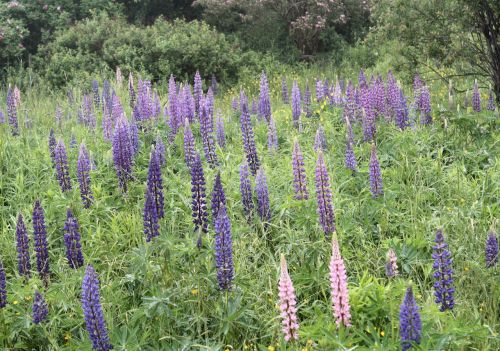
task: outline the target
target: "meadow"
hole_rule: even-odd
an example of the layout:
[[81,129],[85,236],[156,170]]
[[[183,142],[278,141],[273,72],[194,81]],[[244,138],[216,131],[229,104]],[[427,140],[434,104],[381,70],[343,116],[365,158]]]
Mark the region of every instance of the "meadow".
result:
[[[268,95],[277,138],[269,142],[269,128],[259,95],[266,96],[260,75],[248,78],[245,85],[230,87],[220,82],[211,108],[207,101],[205,125],[200,128],[200,117],[196,113],[189,124],[201,157],[206,191],[206,215],[191,211],[202,196],[192,193],[193,162],[187,165],[184,139],[189,107],[172,108],[173,102],[186,104],[178,83],[148,87],[135,76],[132,85],[136,95],[131,95],[127,79],[96,78],[96,84],[71,88],[71,93],[34,86],[15,95],[13,86],[1,91],[0,102],[4,123],[0,125],[0,257],[5,273],[5,306],[0,309],[0,347],[4,350],[91,350],[93,346],[82,307],[82,282],[90,264],[95,269],[105,325],[94,328],[107,330],[113,350],[401,350],[495,350],[500,349],[498,264],[488,266],[484,251],[489,232],[496,241],[496,221],[499,215],[498,110],[487,110],[489,91],[480,89],[481,111],[461,94],[448,101],[447,88],[441,82],[424,83],[417,89],[397,83],[406,97],[407,110],[392,110],[385,71],[379,100],[368,93],[357,100],[347,93],[349,79],[360,95],[377,85],[368,72],[364,89],[356,74],[337,81],[333,72],[306,75],[270,73]],[[435,296],[434,239],[441,229],[451,254],[454,306],[441,312]],[[346,273],[351,326],[340,323],[332,308],[331,269],[332,237],[336,237]],[[282,325],[283,298],[277,282],[287,278],[280,269],[281,256],[285,256],[296,296],[297,340],[286,340]],[[265,200],[262,182],[250,174],[252,210],[248,216],[240,188],[240,167],[247,159],[249,151],[257,154],[267,184],[269,211],[260,216]],[[401,344],[400,310],[408,287],[412,288],[421,321],[421,335],[417,343]],[[331,192],[335,231],[321,226],[318,209],[317,163],[324,156]],[[37,270],[32,215],[37,199],[44,210],[50,272]],[[147,206],[150,160],[163,158],[161,173],[164,197],[164,218]],[[137,135],[137,151],[132,155],[132,172],[126,172],[126,192],[116,173],[120,130]],[[68,208],[78,221],[84,263],[71,267],[65,243]],[[231,228],[233,273],[223,290],[216,257],[227,222]],[[86,209],[77,177],[81,143],[89,152],[91,201]],[[29,243],[30,270],[20,273],[16,227],[19,213],[24,217]],[[297,199],[292,161],[295,140],[301,147],[308,199]],[[64,141],[70,177],[61,182],[58,160],[52,161],[49,137],[52,128],[55,139]],[[246,144],[252,133],[242,136],[240,88],[246,91],[256,150]],[[213,215],[212,190],[219,171],[227,215]],[[374,195],[370,180],[375,149],[384,191]],[[427,112],[418,109],[422,91],[429,92],[432,121],[421,123]],[[387,254],[392,249],[397,257],[397,275],[387,277]],[[351,143],[357,165],[356,171],[346,168],[346,143]],[[33,311],[35,290],[43,296],[48,314]],[[318,99],[315,81],[329,79],[326,97]],[[192,219],[207,217],[207,233],[195,229]],[[14,103],[19,135],[14,135],[9,119]],[[218,160],[211,165],[204,149],[207,139]],[[322,125],[325,136],[322,151],[318,151],[317,130]],[[294,99],[292,89],[295,78],[303,98]],[[210,77],[204,77],[203,91],[209,101]],[[404,128],[395,124],[396,113],[404,113]],[[225,146],[220,143],[220,119],[224,122]],[[288,103],[282,97],[282,78],[287,83]],[[311,93],[309,106],[304,98],[307,79]],[[366,122],[377,131],[367,137]],[[72,184],[69,190],[62,191],[64,181]],[[150,114],[141,115],[139,105],[145,108]],[[366,116],[369,108],[373,113],[369,123]],[[134,147],[133,139],[121,143]]]

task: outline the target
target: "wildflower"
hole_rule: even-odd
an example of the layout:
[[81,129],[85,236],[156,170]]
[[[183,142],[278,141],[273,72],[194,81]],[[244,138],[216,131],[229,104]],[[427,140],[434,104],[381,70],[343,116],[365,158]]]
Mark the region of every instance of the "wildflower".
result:
[[481,101],[480,94],[477,82],[477,80],[475,80],[473,88],[472,101],[472,105],[474,113],[475,112],[481,112]]
[[295,292],[292,281],[289,275],[287,267],[287,263],[284,255],[282,253],[281,258],[281,269],[279,283],[279,306],[281,311],[282,323],[285,341],[298,340],[298,331],[299,327],[297,315],[296,300]]
[[31,273],[31,267],[29,249],[29,239],[23,217],[21,213],[19,213],[17,221],[16,232],[16,237],[18,265],[18,271],[20,275],[30,279]]
[[495,109],[494,98],[492,89],[490,87],[489,91],[489,95],[487,107],[487,110],[492,111],[496,110]]
[[225,128],[224,121],[224,120],[219,109],[218,112],[216,122],[216,130],[217,142],[221,148],[225,148],[226,144]]
[[454,299],[453,295],[455,290],[453,286],[453,271],[451,267],[452,262],[451,255],[448,249],[448,245],[444,240],[443,234],[441,228],[436,231],[435,246],[433,246],[433,252],[432,257],[434,260],[433,268],[435,272],[434,277],[436,280],[434,285],[435,291],[435,302],[440,305],[440,311],[442,312],[448,309],[453,309],[454,305]]
[[247,100],[245,95],[243,91],[241,91],[240,98],[241,113],[240,120],[240,126],[241,128],[243,145],[247,160],[248,164],[253,175],[255,175],[260,166],[260,164],[255,144],[254,135],[249,113],[248,114]]
[[6,281],[6,276],[4,267],[0,256],[0,308],[4,308],[6,306],[7,302],[7,298]]
[[226,199],[224,191],[222,185],[220,174],[220,172],[218,172],[215,179],[212,194],[211,202],[212,216],[212,220],[214,224],[218,216],[218,213],[221,208],[226,206]]
[[323,125],[319,125],[315,135],[314,148],[314,149],[317,153],[320,149],[325,152],[327,150],[327,146],[325,132],[322,126]]
[[373,198],[377,197],[383,194],[383,190],[382,177],[379,162],[377,157],[375,144],[372,144],[371,149],[371,154],[369,168],[370,184],[370,188]]
[[200,101],[202,97],[203,93],[202,86],[202,79],[200,74],[199,71],[196,71],[194,79],[194,98],[196,115],[199,116],[200,112]]
[[271,104],[269,94],[269,89],[267,77],[264,71],[263,71],[261,75],[260,85],[259,102],[259,114],[260,116],[265,118],[267,122],[269,122],[271,115]]
[[34,206],[32,220],[34,232],[34,244],[36,255],[37,269],[41,278],[46,286],[48,285],[48,280],[50,272],[49,265],[49,259],[47,243],[47,235],[45,223],[44,212],[39,200],[36,200]]
[[81,267],[84,263],[84,259],[81,250],[79,227],[77,219],[74,216],[71,210],[67,208],[67,217],[64,228],[64,240],[66,247],[66,254],[69,266],[74,269]]
[[387,260],[385,268],[386,268],[386,276],[390,278],[392,278],[398,275],[399,274],[398,270],[397,261],[397,257],[393,249],[392,248],[388,250],[387,256]]
[[208,224],[206,206],[205,183],[205,179],[202,165],[199,153],[196,153],[191,166],[191,172],[192,210],[193,222],[195,226],[194,230],[196,231],[201,230],[197,243],[198,247],[201,247],[201,233],[208,233]]
[[42,295],[37,291],[35,291],[34,300],[32,310],[33,308],[33,323],[35,324],[39,324],[43,322],[47,319],[48,313],[48,307],[46,302]]
[[90,182],[91,180],[90,175],[91,165],[88,152],[86,148],[84,143],[82,142],[80,146],[78,159],[77,166],[77,176],[79,184],[80,189],[80,193],[84,208],[89,208],[92,202],[93,198],[92,191],[90,187]]
[[16,103],[15,96],[11,89],[9,88],[7,92],[7,112],[9,119],[9,123],[11,128],[11,132],[13,136],[15,136],[19,135],[18,121]]
[[347,284],[347,277],[343,260],[341,256],[338,241],[335,233],[332,238],[332,254],[330,264],[330,281],[332,293],[332,303],[334,318],[335,316],[337,327],[342,324],[346,327],[351,326],[350,320],[351,316],[350,313],[349,296]]
[[150,154],[150,158],[148,170],[147,186],[147,190],[152,197],[152,205],[156,208],[156,212],[158,219],[164,218],[164,204],[163,183],[161,171],[160,162],[157,150],[153,148]]
[[493,267],[497,264],[498,260],[498,253],[499,251],[498,246],[498,242],[496,234],[494,232],[490,232],[486,241],[485,256],[486,263],[486,267],[489,268]]
[[57,174],[57,178],[61,187],[62,191],[72,190],[71,181],[69,175],[69,169],[68,165],[66,149],[63,141],[59,140],[55,149],[55,163]]
[[402,348],[403,351],[405,351],[412,347],[412,343],[420,344],[420,341],[422,329],[421,321],[419,312],[419,308],[415,300],[411,287],[408,287],[403,302],[400,307],[400,333]]
[[293,148],[292,157],[292,166],[294,178],[295,199],[300,200],[304,200],[309,198],[309,194],[307,188],[307,182],[302,153],[297,139],[295,139]]
[[268,147],[269,151],[277,151],[278,149],[278,139],[276,125],[274,120],[271,116],[270,119],[268,126]]
[[231,290],[232,284],[234,277],[234,268],[232,254],[232,241],[231,226],[224,204],[221,204],[215,223],[215,254],[217,273],[217,277],[220,290]]
[[195,140],[188,119],[185,119],[184,132],[184,154],[186,165],[190,168],[192,163],[195,156]]
[[266,177],[262,168],[257,171],[256,181],[256,185],[255,189],[257,200],[257,211],[260,217],[263,222],[269,222],[271,218],[271,213],[270,208],[268,187]]
[[155,196],[149,186],[146,190],[145,201],[143,212],[143,219],[144,233],[146,236],[146,241],[148,242],[152,240],[152,238],[159,236],[159,232],[158,217],[157,207],[155,201]]
[[128,123],[125,118],[120,118],[117,122],[113,138],[113,159],[120,187],[125,193],[127,190],[127,183],[131,178],[133,159],[133,148],[130,128]]
[[252,196],[252,190],[251,183],[249,177],[249,168],[246,161],[240,165],[239,171],[240,177],[240,189],[245,215],[248,217],[250,217],[254,207]]
[[326,237],[335,232],[335,218],[332,201],[332,195],[330,183],[330,180],[322,151],[320,150],[317,161],[315,175],[318,210],[320,222]]
[[292,118],[294,122],[294,127],[298,127],[300,122],[301,108],[301,95],[300,90],[296,81],[293,82],[292,91]]
[[200,112],[199,116],[200,122],[200,132],[203,144],[203,148],[205,153],[206,160],[212,168],[215,168],[218,164],[217,156],[215,152],[215,143],[213,137],[213,118],[209,99],[203,99],[203,97],[200,101]]
[[312,113],[311,112],[311,92],[308,84],[306,80],[306,84],[304,98],[304,110],[306,117],[311,117]]

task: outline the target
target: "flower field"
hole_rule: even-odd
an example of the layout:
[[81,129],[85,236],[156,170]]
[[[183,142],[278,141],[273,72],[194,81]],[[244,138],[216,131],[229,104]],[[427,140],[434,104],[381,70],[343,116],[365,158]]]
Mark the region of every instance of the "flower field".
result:
[[214,78],[197,75],[190,81],[155,85],[136,74],[124,78],[118,69],[114,79],[97,78],[90,84],[60,92],[34,87],[22,92],[14,85],[0,91],[0,350],[499,350],[500,342],[497,220],[499,216],[500,183],[498,113],[491,91],[471,84],[469,94],[443,96],[447,88],[416,75],[412,85],[403,85],[390,73],[364,72],[340,79],[330,72],[317,76],[273,74],[253,77],[246,86],[228,87]]

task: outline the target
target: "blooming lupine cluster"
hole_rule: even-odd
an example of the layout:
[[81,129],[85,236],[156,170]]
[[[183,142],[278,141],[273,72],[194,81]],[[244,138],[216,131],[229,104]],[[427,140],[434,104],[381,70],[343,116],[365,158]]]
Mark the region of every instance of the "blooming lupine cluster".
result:
[[294,122],[294,125],[299,123],[301,111],[301,96],[300,89],[299,89],[297,81],[294,81],[292,87],[292,118]]
[[130,107],[133,109],[135,105],[136,99],[136,93],[134,87],[134,81],[132,72],[129,73],[128,84],[129,93],[130,103]]
[[146,241],[149,242],[155,237],[159,236],[159,227],[158,220],[159,220],[158,216],[157,207],[155,203],[155,197],[151,190],[152,189],[146,188],[145,201],[143,212],[143,219],[144,233],[146,237]]
[[112,349],[113,347],[110,343],[100,299],[99,282],[97,274],[92,265],[88,265],[82,282],[82,297],[81,299],[83,312],[86,326],[93,348],[98,351],[107,351]]
[[267,77],[264,71],[263,71],[261,75],[260,85],[259,102],[259,116],[265,118],[267,122],[269,122],[271,115],[271,105],[269,93],[269,87]]
[[153,148],[150,154],[150,158],[148,171],[147,184],[148,193],[152,198],[152,205],[155,207],[157,216],[160,219],[164,217],[164,204],[163,183],[160,164],[159,156],[157,150]]
[[320,151],[317,160],[315,173],[315,177],[317,200],[317,209],[319,216],[320,223],[323,229],[325,236],[329,236],[335,232],[335,219],[332,200],[332,194],[330,180],[322,151]]
[[321,102],[324,98],[324,95],[323,82],[317,78],[315,86],[316,90],[316,100],[317,102]]
[[298,333],[299,325],[297,316],[296,299],[294,287],[288,272],[287,263],[284,255],[282,253],[281,258],[279,285],[279,307],[281,312],[282,324],[282,329],[286,342],[291,341],[298,340],[299,336]]
[[323,125],[319,125],[315,135],[314,145],[314,149],[317,153],[320,150],[324,151],[323,152],[327,151],[327,144],[326,139],[325,132],[322,126]]
[[78,159],[77,164],[77,176],[79,184],[81,199],[85,208],[89,208],[92,203],[93,199],[92,191],[90,187],[91,178],[90,177],[91,164],[90,161],[89,154],[83,141],[80,146]]
[[23,216],[20,212],[17,219],[16,232],[16,239],[17,253],[18,269],[19,275],[29,278],[31,275],[31,266],[29,250],[29,239]]
[[160,166],[164,166],[166,163],[166,148],[164,143],[163,142],[161,135],[157,135],[156,139],[155,140],[155,149],[159,160]]
[[347,131],[346,134],[346,143],[345,164],[346,168],[351,170],[353,173],[358,171],[357,170],[357,162],[356,157],[354,151],[354,138],[351,125],[350,124],[349,119],[346,118]]
[[304,200],[309,198],[309,194],[307,188],[307,182],[305,169],[304,165],[303,156],[297,139],[295,139],[292,154],[292,166],[294,179],[295,199],[300,200]]
[[62,191],[67,191],[72,189],[71,180],[69,174],[69,168],[67,158],[66,148],[63,141],[59,140],[55,149],[55,163],[57,174],[57,178],[60,185]]
[[92,98],[88,95],[84,95],[81,109],[79,121],[89,128],[94,129],[96,125],[96,120],[93,107]]
[[269,193],[266,176],[262,168],[257,171],[255,191],[257,199],[257,211],[261,220],[266,223],[270,221],[271,217],[270,202],[269,197]]
[[195,156],[195,140],[188,120],[186,118],[184,126],[184,139],[183,143],[184,147],[184,156],[187,167],[190,168],[193,160]]
[[454,298],[453,275],[451,254],[448,248],[448,244],[445,242],[442,230],[438,229],[436,233],[435,246],[433,246],[433,251],[432,258],[435,260],[433,265],[435,282],[434,286],[435,290],[435,302],[440,305],[440,311],[444,311],[448,309],[453,309],[454,305]]
[[125,192],[127,191],[127,182],[131,179],[133,160],[133,150],[131,134],[129,125],[125,118],[120,118],[117,122],[113,138],[113,159],[115,168],[121,189]]
[[405,351],[411,348],[413,344],[420,344],[422,329],[419,308],[415,300],[413,293],[412,288],[408,287],[403,301],[400,307],[400,333],[402,348],[403,351]]
[[341,256],[338,241],[335,233],[332,238],[332,254],[329,267],[330,271],[331,296],[332,302],[333,314],[336,320],[337,326],[343,325],[347,327],[351,326],[350,320],[351,318],[349,300],[349,294],[347,284],[347,277],[344,262]]
[[392,248],[388,250],[387,256],[385,270],[386,271],[386,275],[388,278],[392,278],[398,275],[399,274],[398,269],[397,262],[397,258],[396,254]]
[[243,145],[247,160],[248,164],[253,175],[255,175],[260,166],[260,164],[255,144],[254,135],[249,113],[248,114],[247,100],[245,95],[243,91],[241,93],[240,103],[241,109],[240,124],[242,135]]
[[201,159],[199,153],[196,152],[195,156],[192,162],[190,171],[191,175],[192,209],[193,222],[195,226],[194,230],[196,231],[201,230],[198,240],[198,246],[201,247],[201,233],[207,233],[208,229],[208,225],[205,188],[205,179]]
[[7,304],[7,299],[6,280],[6,276],[5,271],[1,257],[0,258],[0,308],[4,308]]
[[40,292],[39,291],[35,291],[35,293],[33,301],[32,311],[33,323],[35,324],[39,324],[47,320],[48,314],[48,306],[44,298]]
[[248,163],[244,162],[239,168],[240,182],[240,189],[244,211],[246,216],[250,217],[254,208],[253,198],[252,193],[252,187],[251,182],[249,177],[250,175]]
[[37,269],[40,276],[46,286],[48,285],[48,281],[50,272],[49,263],[49,258],[47,240],[47,234],[45,222],[44,211],[39,200],[36,200],[34,206],[32,220],[34,235],[34,246],[36,254]]
[[488,111],[494,111],[495,109],[494,98],[492,89],[489,89],[489,94],[487,108]]
[[9,88],[7,92],[7,112],[9,120],[9,124],[11,128],[11,132],[13,136],[15,136],[19,135],[18,119],[17,114],[16,100],[15,99],[14,92]]
[[479,90],[477,80],[475,80],[473,88],[472,101],[472,107],[474,112],[481,112],[481,99]]
[[200,112],[200,101],[203,95],[202,80],[201,76],[199,72],[200,71],[196,71],[194,79],[194,84],[193,89],[194,87],[194,98],[196,115],[199,116]]
[[225,205],[222,203],[215,220],[215,258],[216,264],[218,285],[221,290],[231,290],[234,277],[234,269],[232,253],[232,243],[231,224],[226,211]]
[[70,209],[67,209],[67,216],[64,228],[64,240],[66,248],[66,255],[68,263],[71,268],[76,269],[84,265],[84,259],[82,254],[81,247],[79,228],[78,222]]
[[406,98],[404,94],[402,89],[400,90],[399,91],[399,98],[395,106],[395,122],[398,127],[402,130],[406,128],[408,125],[409,121],[409,116]]
[[376,147],[375,144],[372,144],[371,149],[371,153],[369,166],[370,188],[373,198],[377,197],[383,194],[383,188],[381,171],[376,151]]
[[222,148],[225,148],[226,144],[225,127],[223,118],[220,111],[218,111],[216,121],[216,133],[217,141],[218,145]]
[[497,264],[498,260],[499,250],[497,236],[494,232],[490,232],[488,235],[486,242],[485,251],[485,255],[486,267],[489,268],[493,267]]
[[213,118],[210,103],[211,105],[210,99],[206,98],[202,98],[200,101],[200,111],[199,115],[200,123],[200,132],[204,151],[206,159],[210,166],[214,169],[218,164],[217,155],[215,151],[215,142],[213,134]]

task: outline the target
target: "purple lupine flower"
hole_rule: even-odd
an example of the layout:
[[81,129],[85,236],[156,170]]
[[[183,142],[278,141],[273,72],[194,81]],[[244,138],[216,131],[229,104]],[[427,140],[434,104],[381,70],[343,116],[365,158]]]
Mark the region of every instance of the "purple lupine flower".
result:
[[399,93],[399,98],[397,103],[396,101],[395,110],[395,122],[398,127],[402,130],[403,130],[408,126],[409,122],[409,115],[406,98],[404,94],[402,89],[400,89],[398,95]]
[[399,274],[398,269],[397,262],[397,258],[396,254],[392,248],[388,250],[385,268],[387,278],[392,278],[398,275]]
[[191,175],[192,207],[192,212],[193,222],[195,226],[194,231],[200,230],[197,245],[200,249],[202,242],[202,233],[208,233],[208,224],[206,204],[205,185],[205,179],[201,159],[199,154],[197,151],[192,162],[190,171]]
[[84,95],[83,99],[82,108],[83,113],[82,117],[82,121],[84,125],[90,128],[95,128],[96,124],[96,120],[93,107],[92,100],[89,95]]
[[355,120],[356,116],[356,112],[357,106],[354,95],[354,87],[352,81],[349,81],[349,82],[346,89],[346,99],[344,109],[344,116],[350,120]]
[[138,127],[134,119],[132,121],[129,128],[130,134],[130,141],[132,148],[133,156],[134,156],[138,153],[139,147],[139,134],[138,136],[139,131]]
[[0,108],[0,124],[4,124],[5,122],[5,116],[2,110]]
[[400,102],[400,98],[401,92],[393,75],[391,70],[389,71],[387,76],[386,99],[387,105],[392,118],[396,117],[396,112],[399,107]]
[[[357,172],[357,162],[356,157],[354,151],[354,143],[353,139],[352,134],[347,131],[346,136],[346,145],[345,164],[346,168],[351,170],[353,173]],[[349,127],[350,129],[350,125],[349,123]]]
[[145,197],[145,202],[143,212],[143,219],[144,233],[146,236],[146,242],[150,242],[153,238],[159,236],[159,227],[158,220],[159,220],[158,216],[157,207],[155,203],[155,196],[149,187],[147,187]]
[[198,70],[197,70],[195,74],[194,81],[194,98],[196,115],[199,116],[200,112],[200,101],[203,95],[202,80],[201,76]]
[[113,131],[113,121],[111,115],[110,117],[105,107],[105,111],[103,112],[102,121],[103,136],[104,140],[108,141],[112,141]]
[[481,112],[481,101],[480,94],[477,82],[477,80],[475,80],[473,88],[472,101],[472,105],[474,113],[475,112]]
[[17,221],[16,230],[16,243],[17,249],[18,269],[19,275],[30,278],[31,274],[31,266],[29,250],[29,239],[23,217],[21,213],[19,213]]
[[433,267],[434,271],[434,277],[436,280],[434,285],[435,291],[435,302],[440,305],[440,311],[443,312],[448,309],[452,310],[454,306],[454,294],[455,290],[453,286],[453,271],[451,267],[452,263],[451,254],[448,248],[448,244],[445,242],[442,230],[438,229],[436,233],[435,244],[433,247],[433,252],[432,257],[434,261]]
[[116,95],[115,91],[113,91],[111,99],[111,115],[113,122],[114,122],[123,117],[125,117],[122,105],[118,96],[119,95]]
[[224,120],[221,114],[220,110],[218,110],[216,122],[216,130],[217,142],[221,148],[225,148],[226,144],[225,128],[224,121]]
[[346,327],[351,327],[351,318],[349,300],[349,294],[347,280],[347,276],[344,261],[341,256],[340,249],[336,234],[332,235],[332,254],[329,267],[330,269],[330,278],[332,307],[334,318],[335,316],[337,327],[342,324]]
[[195,156],[195,141],[188,119],[185,120],[184,131],[184,149],[185,161],[188,168],[190,168],[193,160]]
[[91,341],[93,349],[100,351],[110,351],[113,347],[110,343],[100,300],[99,281],[97,274],[92,265],[87,265],[84,277],[82,283],[82,307],[87,330]]
[[294,81],[292,87],[292,119],[295,127],[299,127],[298,126],[300,122],[301,108],[301,96],[300,89],[298,86],[297,81]]
[[271,218],[271,211],[270,207],[269,192],[266,177],[264,171],[261,167],[257,172],[256,178],[256,182],[255,191],[257,199],[257,211],[262,221],[267,225]]
[[234,277],[234,267],[232,253],[232,243],[231,224],[226,212],[225,205],[222,204],[218,212],[218,214],[215,220],[215,257],[219,289],[227,291],[231,290]]
[[335,225],[335,218],[332,200],[332,194],[329,176],[324,158],[323,152],[319,150],[315,173],[315,178],[317,199],[319,219],[324,232],[325,236],[329,237],[336,230]]
[[241,91],[240,97],[241,114],[240,119],[240,123],[242,135],[243,145],[246,156],[252,175],[255,175],[260,166],[260,164],[257,152],[255,143],[253,130],[248,110],[246,97],[243,91]]
[[276,125],[274,120],[271,115],[268,127],[268,147],[269,151],[277,151],[278,149],[278,141],[277,130]]
[[364,85],[366,85],[366,79],[363,69],[361,69],[358,76],[358,84],[360,87]]
[[67,191],[72,189],[70,176],[69,175],[69,169],[68,165],[66,149],[64,143],[62,139],[60,139],[57,144],[55,151],[55,163],[57,174],[57,178],[61,187],[62,191]]
[[130,101],[130,108],[134,108],[136,100],[136,93],[134,87],[134,82],[132,72],[129,73],[128,85]]
[[90,164],[89,154],[83,141],[80,146],[78,159],[77,164],[77,176],[79,184],[81,198],[83,203],[84,208],[89,208],[93,200],[92,191],[90,187],[91,177],[90,179],[91,162]]
[[271,115],[271,105],[269,93],[269,87],[267,77],[264,71],[262,71],[260,82],[259,105],[259,114],[260,116],[265,118],[267,122],[269,122]]
[[39,200],[36,200],[33,211],[32,221],[34,232],[34,246],[36,254],[37,267],[40,277],[43,281],[46,287],[48,284],[48,280],[50,272],[49,263],[49,258],[47,242],[47,235],[45,223],[44,212]]
[[485,251],[485,255],[486,267],[489,268],[493,267],[497,264],[498,260],[498,252],[499,254],[498,242],[496,234],[494,232],[490,232],[486,241]]
[[44,298],[41,293],[37,290],[34,295],[32,310],[32,316],[34,325],[35,324],[39,324],[47,320],[48,314],[48,306]]
[[216,218],[217,220],[218,213],[221,208],[226,206],[226,199],[224,191],[222,185],[220,174],[220,172],[218,172],[215,179],[212,193],[211,202],[212,220],[215,224]]
[[215,151],[215,142],[213,136],[213,120],[211,116],[210,107],[210,103],[209,99],[202,98],[200,101],[200,111],[199,115],[200,123],[200,132],[203,144],[203,147],[206,159],[209,164],[211,168],[215,168],[218,164],[217,155]]
[[303,100],[304,106],[304,112],[306,117],[310,117],[312,116],[311,103],[311,93],[308,82],[306,80],[306,84],[304,96],[304,102]]
[[77,142],[76,138],[74,134],[72,134],[70,140],[70,148],[75,148],[77,146]]
[[155,140],[155,149],[158,155],[160,166],[164,166],[166,163],[166,148],[164,143],[160,134],[158,134]]
[[257,115],[258,113],[258,105],[256,100],[254,99],[252,99],[251,108],[251,114],[253,115]]
[[81,245],[80,241],[81,237],[79,231],[79,225],[77,220],[74,216],[71,210],[68,207],[67,212],[67,218],[65,222],[64,231],[64,240],[66,247],[66,255],[68,263],[71,268],[76,269],[84,265],[84,260],[81,249]]
[[245,215],[250,218],[254,207],[251,182],[249,178],[249,167],[246,161],[240,166],[239,170],[240,178],[240,189]]
[[0,308],[4,308],[7,304],[7,299],[6,280],[6,276],[4,267],[0,256]]
[[99,85],[98,81],[94,79],[92,82],[93,99],[95,107],[98,108],[100,107],[100,100],[99,89]]
[[16,103],[14,94],[9,87],[7,94],[7,112],[9,119],[9,124],[11,128],[11,132],[13,136],[15,136],[19,135],[18,121]]
[[327,144],[326,139],[325,132],[322,125],[319,125],[315,135],[314,147],[313,147],[316,152],[320,150],[325,151],[327,150]]
[[324,95],[323,82],[317,78],[315,86],[316,90],[316,100],[317,102],[321,102],[324,98]]
[[496,110],[495,109],[495,107],[493,93],[492,89],[490,87],[489,91],[489,95],[487,107],[487,110],[492,111]]
[[427,86],[423,86],[421,89],[420,101],[421,123],[425,125],[432,124],[433,121],[431,113],[431,109],[430,94],[429,90]]
[[56,161],[55,150],[57,143],[54,132],[55,131],[51,128],[49,135],[49,142],[48,140],[49,150],[50,155],[53,165],[55,166]]
[[195,107],[195,101],[193,96],[191,92],[191,88],[189,84],[187,84],[184,88],[184,95],[185,113],[190,123],[194,123],[196,114]]
[[372,142],[371,150],[371,154],[369,166],[370,189],[373,197],[377,197],[383,194],[383,188],[381,171],[376,151],[376,146]]
[[147,186],[148,191],[152,197],[152,204],[156,209],[156,214],[159,219],[164,218],[164,204],[163,183],[159,158],[158,153],[154,148],[150,154],[150,158],[148,171]]
[[298,334],[299,324],[297,316],[296,300],[296,296],[292,281],[289,275],[285,257],[282,253],[281,256],[279,286],[279,307],[281,312],[282,322],[282,330],[284,334],[284,338],[286,342],[291,341],[298,340],[299,336]]
[[[333,91],[333,93],[331,97],[331,105],[342,106],[343,102],[342,92],[339,81],[337,79]],[[333,105],[332,103],[333,101]]]
[[127,182],[131,179],[133,159],[133,148],[131,140],[129,125],[125,118],[120,118],[117,122],[113,138],[113,157],[115,169],[119,180],[120,187],[125,193],[127,190]]
[[303,156],[297,139],[295,139],[292,154],[292,167],[294,179],[294,184],[295,194],[294,198],[298,200],[304,200],[309,198],[309,194],[307,188],[307,182],[305,169],[304,165]]
[[403,301],[400,307],[400,334],[402,349],[404,351],[408,350],[415,344],[420,344],[422,330],[422,326],[420,317],[419,308],[415,300],[411,287],[408,287]]
[[214,100],[215,98],[213,92],[211,88],[209,88],[206,95],[205,102],[207,110],[207,115],[209,118],[213,129],[214,119]]
[[[284,104],[288,104],[289,103],[288,88],[286,80],[286,77],[282,77],[281,88],[282,86],[282,100]],[[253,101],[252,102],[253,104]]]
[[[376,128],[375,119],[376,118],[375,111],[370,102],[365,102],[362,112],[362,121],[363,137],[364,141],[371,141],[375,139],[376,132]],[[362,99],[365,101],[370,98],[370,94],[367,88],[363,94]]]

